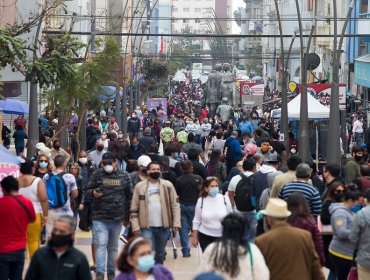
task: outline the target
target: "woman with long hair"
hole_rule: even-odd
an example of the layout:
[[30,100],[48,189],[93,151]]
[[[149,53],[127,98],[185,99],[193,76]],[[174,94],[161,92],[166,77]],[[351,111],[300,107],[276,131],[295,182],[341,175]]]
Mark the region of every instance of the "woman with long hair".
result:
[[20,171],[23,175],[18,178],[19,186],[19,193],[32,201],[35,210],[36,216],[36,221],[28,225],[27,230],[27,247],[31,258],[39,247],[40,245],[40,239],[43,225],[45,225],[47,221],[48,215],[48,199],[45,185],[42,179],[33,175],[33,169],[34,165],[33,161],[27,160],[21,164]]
[[173,280],[172,274],[163,266],[159,264],[155,264],[154,256],[150,240],[142,237],[132,237],[128,242],[123,249],[119,256],[117,260],[117,269],[122,272],[114,280],[139,280],[143,279],[166,280]]
[[207,170],[207,176],[213,176],[217,177],[221,184],[226,181],[227,177],[226,169],[226,165],[221,161],[220,160],[221,155],[221,151],[217,149],[213,150],[211,154],[208,162],[205,167]]
[[49,159],[46,155],[41,154],[38,157],[34,167],[34,176],[41,178],[43,178],[43,176],[52,170],[52,165]]
[[221,222],[226,215],[232,212],[232,207],[229,198],[219,193],[219,183],[217,177],[208,177],[204,180],[200,195],[195,208],[195,213],[193,221],[193,233],[192,244],[195,248],[199,244],[203,252],[208,245],[217,239],[222,236],[222,227]]
[[311,215],[309,206],[306,200],[302,194],[298,193],[293,193],[287,198],[288,209],[293,214],[287,219],[288,223],[295,227],[300,228],[306,230],[310,232],[315,246],[316,251],[319,257],[321,265],[324,265],[325,261],[323,247],[323,243],[322,238],[315,220]]
[[244,239],[244,233],[246,226],[246,219],[239,213],[230,213],[222,220],[222,236],[215,242],[209,245],[204,252],[200,266],[202,271],[213,271],[218,273],[226,280],[231,279],[235,280],[242,279],[266,280],[270,279],[269,270],[262,254],[256,245]]
[[[341,203],[344,198],[344,194],[346,190],[344,183],[340,182],[335,182],[330,185],[327,193],[327,197],[323,203],[322,210],[320,217],[321,223],[328,228],[331,226],[331,215],[329,211],[329,207],[334,203]],[[322,234],[323,243],[324,247],[325,265],[323,265],[329,269],[329,273],[328,280],[336,280],[335,272],[335,268],[331,260],[329,253],[329,245],[332,240],[333,236],[333,232],[326,232]]]

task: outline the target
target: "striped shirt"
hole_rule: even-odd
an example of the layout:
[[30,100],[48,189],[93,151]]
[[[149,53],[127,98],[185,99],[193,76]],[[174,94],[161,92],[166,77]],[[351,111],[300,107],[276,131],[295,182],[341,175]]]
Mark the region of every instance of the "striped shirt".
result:
[[317,189],[311,185],[307,183],[298,181],[293,181],[293,182],[285,184],[281,189],[279,193],[278,194],[278,198],[286,200],[292,193],[296,192],[302,194],[305,198],[310,208],[312,216],[313,215],[320,215],[322,206],[322,202],[320,196],[320,195]]

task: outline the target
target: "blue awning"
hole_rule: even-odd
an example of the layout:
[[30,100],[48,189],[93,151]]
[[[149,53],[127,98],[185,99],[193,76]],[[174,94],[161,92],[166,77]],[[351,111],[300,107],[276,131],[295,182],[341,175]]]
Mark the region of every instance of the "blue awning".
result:
[[365,87],[370,88],[370,54],[363,56],[356,59],[355,58],[354,77],[354,82],[359,85]]

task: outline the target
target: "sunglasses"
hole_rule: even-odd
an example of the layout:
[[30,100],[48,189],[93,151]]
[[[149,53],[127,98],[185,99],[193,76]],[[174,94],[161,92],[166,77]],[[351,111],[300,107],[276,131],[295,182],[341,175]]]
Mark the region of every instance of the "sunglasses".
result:
[[48,161],[46,160],[41,160],[38,162],[42,163],[40,162],[48,163]]
[[335,193],[342,193],[342,194],[346,191],[342,190],[336,190]]

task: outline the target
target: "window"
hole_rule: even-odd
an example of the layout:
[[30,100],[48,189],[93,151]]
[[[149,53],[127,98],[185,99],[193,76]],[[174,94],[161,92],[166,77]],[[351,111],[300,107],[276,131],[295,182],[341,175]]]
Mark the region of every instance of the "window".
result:
[[198,13],[201,13],[201,8],[195,8],[194,11]]
[[183,19],[183,23],[189,23],[189,19]]
[[190,8],[183,8],[183,12],[190,12]]
[[199,18],[195,19],[195,23],[201,23],[201,19],[197,19]]
[[173,7],[172,10],[174,12],[178,12],[178,8],[177,7]]

